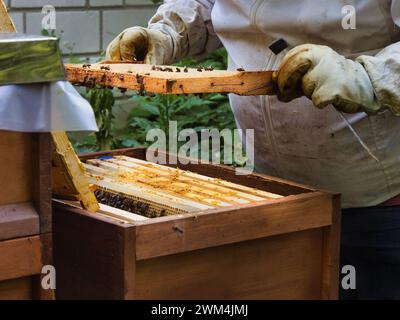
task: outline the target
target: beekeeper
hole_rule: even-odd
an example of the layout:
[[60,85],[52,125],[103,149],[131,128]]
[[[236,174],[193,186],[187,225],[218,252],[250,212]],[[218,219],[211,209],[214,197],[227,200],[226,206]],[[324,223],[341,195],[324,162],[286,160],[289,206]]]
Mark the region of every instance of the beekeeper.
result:
[[342,264],[354,266],[356,271],[356,290],[341,291],[344,297],[372,298],[400,298],[400,116],[400,52],[400,0],[375,1],[371,0],[323,0],[319,1],[305,0],[294,1],[286,0],[169,0],[160,6],[146,28],[134,27],[124,30],[108,46],[106,55],[115,60],[143,59],[150,64],[169,64],[187,56],[201,56],[223,45],[228,51],[229,69],[243,68],[247,70],[277,70],[276,79],[279,89],[279,96],[261,96],[245,97],[230,95],[230,101],[238,126],[243,129],[255,129],[254,145],[256,153],[253,161],[257,171],[342,193],[343,208],[342,227]]

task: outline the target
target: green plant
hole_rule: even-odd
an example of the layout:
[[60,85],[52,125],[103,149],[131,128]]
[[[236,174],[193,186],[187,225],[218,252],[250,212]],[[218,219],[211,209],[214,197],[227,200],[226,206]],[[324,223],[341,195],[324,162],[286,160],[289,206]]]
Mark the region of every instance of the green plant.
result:
[[90,88],[86,94],[86,98],[91,105],[94,111],[95,116],[99,131],[95,133],[98,145],[100,150],[107,150],[113,148],[114,140],[112,134],[112,122],[113,118],[112,109],[114,105],[115,101],[112,90],[108,89]]
[[76,140],[75,135],[71,134],[69,136],[72,143],[77,152],[92,152],[102,150],[109,150],[114,147],[115,141],[112,131],[114,118],[112,111],[115,101],[115,99],[112,90],[103,88],[87,88],[85,92],[81,92],[81,95],[86,98],[91,105],[93,109],[99,131],[96,132]]
[[42,29],[41,31],[41,35],[51,37],[55,37],[59,39],[56,34],[55,31],[56,30],[52,30]]

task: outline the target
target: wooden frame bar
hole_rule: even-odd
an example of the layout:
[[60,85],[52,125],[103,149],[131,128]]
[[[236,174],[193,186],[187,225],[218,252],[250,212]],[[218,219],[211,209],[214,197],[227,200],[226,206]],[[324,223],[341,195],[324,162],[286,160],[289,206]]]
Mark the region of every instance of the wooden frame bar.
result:
[[234,93],[240,95],[257,95],[276,94],[276,86],[272,79],[273,71],[230,71],[216,70],[212,71],[201,68],[185,68],[166,66],[156,66],[134,63],[114,63],[106,65],[105,63],[91,64],[66,64],[65,67],[68,79],[71,83],[93,87],[97,85],[127,89],[137,90],[141,93],[184,94],[193,93],[211,93],[215,92],[224,93]]

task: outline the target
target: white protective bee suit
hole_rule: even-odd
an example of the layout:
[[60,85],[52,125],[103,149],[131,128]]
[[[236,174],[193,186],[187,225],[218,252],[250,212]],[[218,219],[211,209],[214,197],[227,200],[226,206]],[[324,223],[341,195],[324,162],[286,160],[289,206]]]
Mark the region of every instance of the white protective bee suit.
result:
[[[166,0],[149,23],[148,29],[161,31],[171,36],[164,54],[164,60],[155,62],[169,63],[188,55],[198,56],[214,50],[222,44],[227,49],[229,56],[229,69],[243,68],[247,70],[276,70],[290,48],[307,43],[329,46],[340,54],[350,58],[367,55],[367,72],[381,105],[386,105],[389,95],[391,107],[396,109],[400,100],[400,41],[400,0],[297,0]],[[263,96],[245,97],[230,94],[230,101],[238,126],[243,129],[255,129],[254,145],[255,155],[253,160],[257,171],[341,193],[343,207],[359,207],[374,206],[400,194],[400,119],[386,108],[373,115],[362,112],[344,115],[371,152],[373,156],[362,145],[336,109],[331,106],[322,110],[315,108],[310,100],[304,97],[285,103],[281,102],[274,96]],[[353,6],[356,14],[356,29],[344,29],[342,23],[346,16],[345,5]],[[268,47],[278,39],[284,39],[290,47],[276,55]]]

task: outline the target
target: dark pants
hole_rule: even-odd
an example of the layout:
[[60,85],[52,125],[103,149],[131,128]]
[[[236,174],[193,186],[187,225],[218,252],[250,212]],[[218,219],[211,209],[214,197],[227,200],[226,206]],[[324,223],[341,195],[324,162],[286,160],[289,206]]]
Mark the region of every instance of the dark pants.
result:
[[[348,265],[354,266],[356,271],[356,290],[343,290],[341,287],[340,296],[341,299],[400,299],[400,206],[393,206],[391,207],[377,207],[345,209],[342,212],[341,266]],[[342,279],[342,273],[340,279]]]

